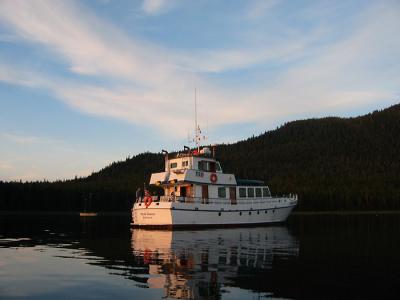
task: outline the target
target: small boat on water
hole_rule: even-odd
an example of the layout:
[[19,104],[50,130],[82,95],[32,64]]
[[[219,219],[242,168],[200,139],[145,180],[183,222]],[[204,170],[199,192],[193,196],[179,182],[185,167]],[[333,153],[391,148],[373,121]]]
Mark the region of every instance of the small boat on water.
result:
[[224,173],[220,164],[215,157],[215,147],[212,152],[207,146],[193,150],[187,149],[183,152],[170,154],[165,151],[165,171],[151,174],[150,185],[157,185],[163,187],[164,196],[152,196],[147,192],[144,197],[140,197],[135,201],[132,211],[132,225],[140,227],[173,227],[231,225],[243,225],[284,222],[298,202],[297,195],[282,196],[272,197],[268,186],[263,181],[255,180],[237,180],[234,174]]

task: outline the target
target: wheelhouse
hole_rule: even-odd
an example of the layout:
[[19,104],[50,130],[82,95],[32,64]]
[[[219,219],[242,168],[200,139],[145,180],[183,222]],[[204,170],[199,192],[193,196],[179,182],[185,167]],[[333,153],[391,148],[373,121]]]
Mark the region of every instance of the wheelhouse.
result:
[[164,199],[171,201],[177,199],[181,201],[188,202],[200,201],[207,204],[211,200],[230,200],[231,204],[236,204],[238,200],[270,198],[271,194],[269,188],[265,185],[263,181],[251,180],[236,180],[235,175],[223,172],[220,162],[217,161],[208,148],[204,148],[200,151],[188,151],[171,154],[165,153],[165,172],[153,173],[150,180],[150,184],[154,184],[162,187],[164,192]]

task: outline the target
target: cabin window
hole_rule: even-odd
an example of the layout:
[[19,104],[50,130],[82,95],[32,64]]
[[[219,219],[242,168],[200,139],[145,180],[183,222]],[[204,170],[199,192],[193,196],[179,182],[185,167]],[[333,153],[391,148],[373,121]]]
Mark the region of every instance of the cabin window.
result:
[[217,161],[216,166],[216,171],[222,171],[222,169],[219,163]]
[[226,188],[224,187],[218,187],[218,197],[221,198],[226,198]]
[[247,193],[249,198],[253,198],[254,196],[254,188],[247,188]]
[[271,195],[270,191],[268,187],[264,187],[266,188],[263,188],[263,197],[271,197]]
[[246,188],[239,188],[239,197],[242,198],[246,198]]
[[188,161],[183,161],[182,163],[182,167],[187,167],[188,165]]
[[172,169],[177,167],[177,163],[175,162],[170,164],[170,168]]
[[256,188],[255,191],[256,197],[262,197],[262,192],[261,188]]
[[202,171],[206,171],[208,170],[207,165],[207,161],[199,161],[198,164],[198,169]]
[[216,172],[216,163],[214,162],[208,162],[208,171],[212,172]]

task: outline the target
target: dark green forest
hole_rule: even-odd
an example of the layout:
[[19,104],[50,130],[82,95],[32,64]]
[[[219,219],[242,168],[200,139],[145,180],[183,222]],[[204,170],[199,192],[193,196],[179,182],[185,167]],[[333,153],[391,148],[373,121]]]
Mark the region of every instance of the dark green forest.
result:
[[[217,157],[221,162],[224,172],[233,172],[237,178],[262,179],[267,183],[274,195],[297,193],[299,197],[298,210],[309,211],[334,210],[391,210],[400,209],[400,103],[384,110],[353,118],[330,117],[289,122],[276,129],[236,143],[218,145],[216,149]],[[78,211],[86,209],[96,211],[129,211],[137,187],[148,181],[151,173],[161,171],[164,166],[162,153],[142,153],[124,161],[116,162],[85,178],[53,182],[0,182],[0,210],[39,211]]]

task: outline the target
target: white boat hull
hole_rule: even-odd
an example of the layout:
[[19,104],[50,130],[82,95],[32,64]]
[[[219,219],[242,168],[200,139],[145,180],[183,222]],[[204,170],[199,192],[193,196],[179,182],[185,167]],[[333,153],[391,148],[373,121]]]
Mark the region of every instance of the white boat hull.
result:
[[134,207],[132,210],[133,226],[155,227],[198,226],[239,225],[245,225],[284,222],[287,218],[297,203],[297,197],[285,197],[281,198],[276,198],[264,199],[264,201],[245,201],[248,203],[239,203],[234,205],[229,203],[225,204],[211,204],[191,203],[169,202],[153,202],[147,207],[142,203],[135,203]]

